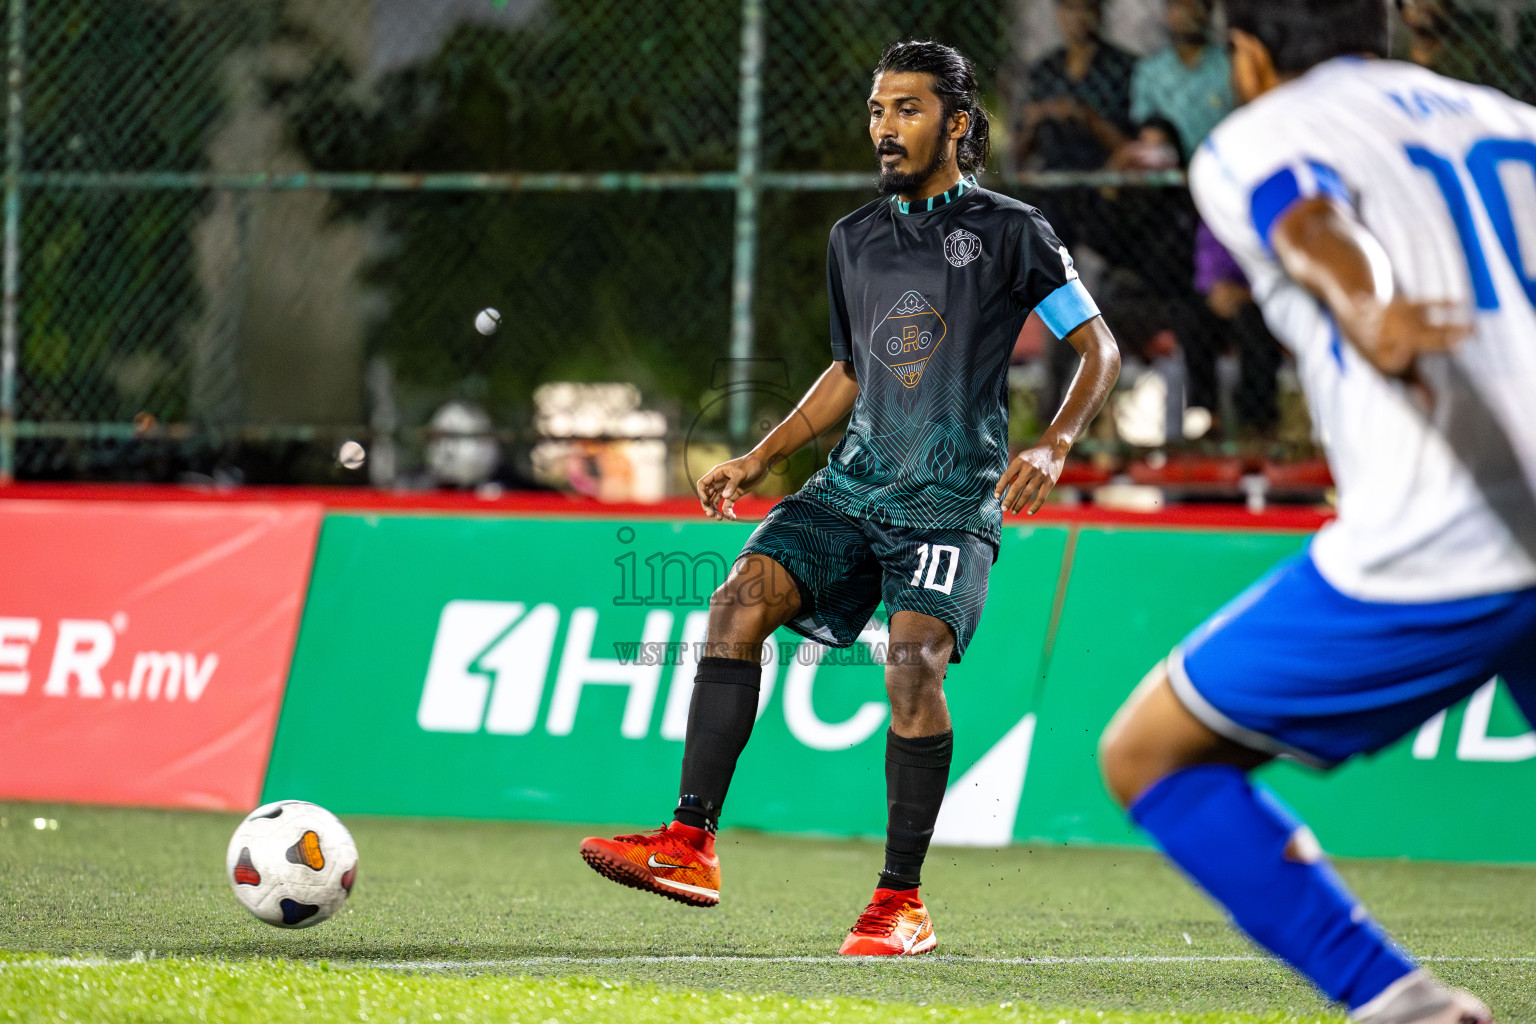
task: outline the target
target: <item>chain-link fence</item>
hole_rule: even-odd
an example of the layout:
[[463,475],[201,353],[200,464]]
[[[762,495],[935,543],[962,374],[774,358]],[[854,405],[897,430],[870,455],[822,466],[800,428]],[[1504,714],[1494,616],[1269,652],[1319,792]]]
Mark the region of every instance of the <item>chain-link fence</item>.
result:
[[[987,183],[1042,207],[1063,235],[1131,358],[1131,372],[1084,450],[1107,462],[1184,443],[1246,457],[1299,458],[1312,451],[1305,410],[1283,358],[1230,269],[1200,230],[1179,169],[1200,122],[1137,96],[1140,60],[1165,42],[1163,0],[936,0],[907,6],[847,0],[5,0],[8,92],[4,220],[4,321],[0,340],[0,477],[310,482],[358,478],[334,460],[342,438],[365,441],[375,483],[425,481],[437,413],[455,401],[480,410],[504,453],[502,481],[528,483],[541,430],[539,387],[553,381],[628,381],[677,439],[720,392],[720,359],[777,360],[780,389],[801,390],[826,363],[825,239],[832,222],[874,194],[863,102],[877,54],[897,37],[933,37],[958,45],[980,65],[998,150]],[[1398,41],[1413,59],[1532,98],[1536,0],[1405,0]],[[1070,349],[1031,325],[1016,350],[1015,437],[1037,430],[1071,370]],[[737,446],[759,430],[750,388],[733,394],[713,440]],[[625,434],[624,424],[582,422],[578,414],[561,429],[577,439]],[[472,324],[484,306],[502,311],[501,331],[486,338]]]

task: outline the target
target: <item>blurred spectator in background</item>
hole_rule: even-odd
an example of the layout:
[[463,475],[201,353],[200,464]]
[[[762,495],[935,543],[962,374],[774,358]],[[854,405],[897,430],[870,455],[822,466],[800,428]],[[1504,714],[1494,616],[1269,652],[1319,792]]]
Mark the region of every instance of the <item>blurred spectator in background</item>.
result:
[[1447,51],[1447,32],[1450,27],[1444,0],[1398,0],[1398,7],[1409,34],[1409,44],[1408,59],[1412,62],[1438,71],[1442,68]]
[[[1451,0],[1397,0],[1397,8],[1408,33],[1407,59],[1449,77],[1493,87],[1529,102],[1536,98],[1527,47],[1502,33],[1498,15],[1486,9],[1474,11]],[[1528,11],[1523,17],[1530,24]]]
[[1184,149],[1177,127],[1162,116],[1155,116],[1138,125],[1133,136],[1115,152],[1106,165],[1109,169],[1126,171],[1178,169],[1184,165]]
[[[1117,213],[1118,223],[1134,226],[1134,231],[1122,231],[1105,255],[1112,263],[1132,272],[1161,303],[1166,327],[1177,340],[1177,350],[1186,365],[1180,393],[1175,391],[1170,381],[1169,396],[1184,396],[1190,407],[1211,411],[1213,422],[1218,408],[1217,357],[1225,346],[1222,327],[1195,286],[1195,243],[1199,219],[1186,187],[1120,189]],[[1139,126],[1134,137],[1113,156],[1108,167],[1122,171],[1178,170],[1188,164],[1180,131],[1172,120],[1155,115]]]
[[1222,421],[1235,424],[1248,433],[1269,431],[1279,423],[1278,372],[1283,359],[1283,350],[1268,330],[1258,306],[1254,303],[1249,283],[1233,258],[1202,221],[1197,225],[1194,247],[1194,283],[1212,313],[1222,322],[1224,338],[1237,360],[1237,379],[1231,391],[1217,398]]
[[[1130,84],[1137,58],[1105,41],[1100,34],[1104,0],[1054,0],[1054,15],[1065,44],[1029,65],[1015,120],[1014,166],[1025,171],[1098,171],[1130,138]],[[1114,216],[1096,188],[1078,186],[1045,190],[1031,196],[1075,258],[1090,288],[1100,259],[1095,253],[1120,235]],[[1043,402],[1052,410],[1063,395],[1078,362],[1077,352],[1064,342],[1054,338],[1045,345],[1048,372]]]
[[[1130,291],[1157,297],[1128,302],[1128,310],[1157,309],[1158,323],[1138,352],[1147,375],[1133,405],[1142,410],[1160,409],[1167,415],[1131,417],[1168,428],[1168,442],[1179,441],[1185,405],[1210,412],[1192,420],[1226,426],[1274,422],[1277,345],[1269,338],[1240,278],[1230,282],[1205,251],[1206,278],[1196,281],[1198,217],[1184,188],[1053,188],[1034,198],[1082,265],[1095,260],[1115,279],[1137,281]],[[1138,62],[1099,38],[1103,4],[1094,0],[1055,0],[1055,16],[1066,44],[1032,64],[1018,123],[1017,166],[1040,170],[1177,171],[1233,105],[1226,50],[1211,43],[1211,0],[1167,0],[1164,18],[1171,44]],[[1059,400],[1076,365],[1076,353],[1060,342],[1046,346],[1048,369],[1047,406]],[[1228,416],[1221,417],[1218,357],[1235,346],[1242,380],[1227,392]],[[1257,402],[1251,418],[1243,404],[1252,396]],[[1149,428],[1131,432],[1144,439],[1156,432]],[[1086,262],[1077,251],[1092,250]]]
[[1138,125],[1154,118],[1163,118],[1177,127],[1182,153],[1192,154],[1209,132],[1233,107],[1229,63],[1225,50],[1210,41],[1211,0],[1167,0],[1165,23],[1171,39],[1170,46],[1139,61],[1132,77],[1130,117]]
[[[1035,171],[1098,171],[1129,138],[1129,93],[1136,57],[1104,41],[1099,34],[1104,0],[1054,0],[1055,20],[1066,44],[1030,65],[1017,106],[1012,163],[1017,169]],[[1068,248],[1082,261],[1081,245],[1097,248],[1098,236],[1105,232],[1105,215],[1096,190],[1084,186],[1050,190],[1032,197]],[[1095,259],[1090,254],[1080,268],[1090,273]]]
[[[1134,214],[1145,235],[1159,240],[1157,253],[1144,252],[1138,275],[1171,303],[1171,312],[1164,315],[1186,363],[1187,396],[1190,407],[1208,409],[1212,423],[1222,425],[1230,433],[1241,427],[1256,431],[1274,426],[1278,419],[1277,373],[1284,353],[1266,328],[1244,276],[1233,259],[1195,214],[1186,194],[1157,193],[1128,196],[1127,203],[1149,203]],[[1155,117],[1139,127],[1136,136],[1118,151],[1108,166],[1118,170],[1167,170],[1187,165],[1177,126],[1164,118]],[[1236,355],[1235,380],[1223,381],[1220,359],[1223,354]],[[1158,256],[1174,257],[1170,265]]]
[[1129,137],[1130,82],[1137,58],[1104,41],[1099,35],[1104,0],[1055,0],[1055,18],[1066,45],[1047,54],[1028,68],[1026,100],[1022,108],[1015,156],[1018,166],[1038,170],[1097,170]]
[[1122,367],[1117,388],[1109,406],[1116,437],[1124,443],[1145,448],[1160,448],[1184,440],[1187,377],[1179,333],[1185,318],[1175,304],[1154,292],[1140,277],[1122,270],[1113,273],[1100,291],[1105,320],[1113,325],[1122,347]]

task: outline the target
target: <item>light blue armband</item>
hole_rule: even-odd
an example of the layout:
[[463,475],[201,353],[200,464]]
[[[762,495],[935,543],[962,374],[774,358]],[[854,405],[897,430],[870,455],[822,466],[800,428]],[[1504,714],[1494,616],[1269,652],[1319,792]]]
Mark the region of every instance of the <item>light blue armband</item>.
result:
[[1064,338],[1083,323],[1100,314],[1100,310],[1080,280],[1074,279],[1059,287],[1037,306],[1035,310],[1047,328],[1058,338]]

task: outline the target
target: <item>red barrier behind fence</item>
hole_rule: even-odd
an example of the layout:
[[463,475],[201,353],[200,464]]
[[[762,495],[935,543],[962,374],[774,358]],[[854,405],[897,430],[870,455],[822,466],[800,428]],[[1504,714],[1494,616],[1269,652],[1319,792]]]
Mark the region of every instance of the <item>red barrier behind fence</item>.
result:
[[[657,503],[605,503],[589,497],[557,492],[500,491],[487,493],[442,490],[395,491],[358,487],[292,487],[258,486],[229,488],[156,484],[28,483],[0,486],[0,502],[34,500],[231,503],[246,502],[316,502],[334,510],[417,513],[426,512],[506,516],[570,516],[636,519],[655,518],[699,519],[703,517],[699,502],[689,497],[673,497]],[[1332,510],[1310,506],[1273,505],[1260,512],[1250,512],[1242,503],[1209,503],[1170,505],[1155,512],[1133,512],[1086,505],[1047,504],[1036,517],[1006,516],[1005,525],[1076,522],[1085,524],[1204,529],[1315,531],[1332,518]],[[740,517],[748,521],[760,520],[779,499],[748,496],[735,506]]]
[[60,502],[43,501],[0,502],[0,798],[244,809],[257,803],[283,692],[323,510],[315,503],[219,505]]

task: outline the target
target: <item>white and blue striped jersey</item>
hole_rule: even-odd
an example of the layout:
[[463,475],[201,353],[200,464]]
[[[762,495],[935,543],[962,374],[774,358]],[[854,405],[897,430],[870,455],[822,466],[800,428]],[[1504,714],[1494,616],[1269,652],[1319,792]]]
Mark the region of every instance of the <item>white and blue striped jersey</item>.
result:
[[[1191,186],[1202,216],[1246,271],[1270,328],[1294,354],[1317,432],[1338,486],[1339,516],[1313,541],[1312,556],[1324,579],[1348,596],[1376,602],[1432,602],[1536,586],[1536,110],[1496,91],[1444,78],[1417,66],[1394,61],[1342,58],[1329,61],[1236,111],[1214,131],[1191,164]],[[1286,276],[1269,243],[1275,221],[1298,198],[1322,194],[1346,203],[1385,246],[1400,292],[1416,300],[1455,300],[1475,314],[1475,334],[1450,355],[1420,357],[1420,369],[1433,400],[1380,373],[1341,338],[1326,307]]]

